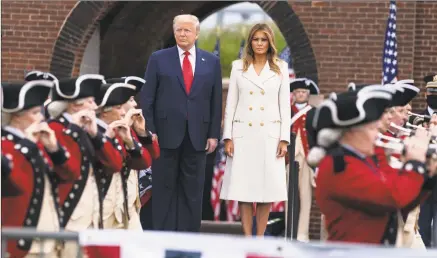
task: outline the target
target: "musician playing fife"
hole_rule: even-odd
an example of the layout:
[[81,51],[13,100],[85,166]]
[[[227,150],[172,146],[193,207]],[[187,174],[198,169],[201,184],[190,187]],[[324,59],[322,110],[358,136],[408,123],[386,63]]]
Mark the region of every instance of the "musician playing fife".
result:
[[374,143],[378,135],[379,120],[383,112],[390,104],[393,95],[390,90],[380,86],[380,89],[347,96],[341,95],[332,96],[329,100],[324,101],[317,109],[313,121],[313,125],[318,131],[317,143],[319,146],[312,149],[308,156],[308,162],[320,166],[317,178],[316,199],[319,206],[326,219],[329,235],[328,239],[332,241],[340,241],[364,243],[378,243],[392,245],[396,244],[397,232],[397,210],[406,207],[414,201],[424,189],[428,189],[436,183],[429,178],[434,176],[437,168],[435,162],[427,166],[425,156],[430,138],[430,134],[423,130],[418,131],[407,144],[406,161],[401,170],[388,174],[377,167],[371,157],[374,153]]

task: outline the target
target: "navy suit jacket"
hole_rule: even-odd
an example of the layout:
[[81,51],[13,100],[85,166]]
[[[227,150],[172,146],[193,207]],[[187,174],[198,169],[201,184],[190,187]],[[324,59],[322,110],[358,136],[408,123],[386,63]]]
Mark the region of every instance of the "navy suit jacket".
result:
[[140,103],[146,122],[147,128],[158,135],[160,148],[175,149],[180,146],[184,138],[188,126],[188,131],[193,147],[198,151],[205,150],[207,139],[212,138],[219,139],[222,115],[222,82],[220,62],[218,57],[208,52],[196,48],[196,62],[193,82],[189,95],[186,91],[177,46],[154,52],[149,59],[145,75],[145,83],[141,90]]

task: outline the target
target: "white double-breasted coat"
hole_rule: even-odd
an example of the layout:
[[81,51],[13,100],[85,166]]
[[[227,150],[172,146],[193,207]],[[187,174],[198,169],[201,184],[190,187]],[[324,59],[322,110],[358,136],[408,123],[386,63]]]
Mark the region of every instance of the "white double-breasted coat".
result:
[[242,60],[233,61],[227,98],[224,121],[224,130],[223,139],[232,139],[234,146],[234,152],[233,157],[227,157],[225,172],[220,195],[220,199],[248,202],[274,202],[287,200],[285,160],[277,157],[277,148],[280,141],[290,142],[290,125],[291,115],[288,64],[282,61],[279,63],[281,74],[274,73],[267,61],[259,76],[251,64],[247,71],[243,72],[243,64]]

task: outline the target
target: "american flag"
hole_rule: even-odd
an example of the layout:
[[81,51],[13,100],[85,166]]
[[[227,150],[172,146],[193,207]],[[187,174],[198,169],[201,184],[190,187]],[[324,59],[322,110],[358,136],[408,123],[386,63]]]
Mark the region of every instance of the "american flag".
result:
[[385,84],[395,82],[397,81],[398,67],[397,57],[398,53],[397,51],[396,28],[396,4],[395,0],[391,0],[390,3],[389,18],[388,16],[386,31],[385,35],[383,55],[382,78],[382,83]]
[[213,54],[219,57],[220,57],[220,39],[221,38],[217,37],[215,47],[214,46]]
[[[224,144],[221,140],[217,148],[216,159],[213,173],[211,193],[210,201],[213,209],[214,214],[214,218],[216,221],[221,219],[220,218],[221,205],[220,194],[221,186],[223,178],[225,167],[226,157],[224,153]],[[216,56],[220,57],[220,39],[217,37],[216,43],[213,52]]]
[[287,62],[288,62],[289,66],[289,77],[290,79],[294,79],[295,78],[295,74],[292,65],[292,60],[290,48],[287,45],[279,54],[279,58]]

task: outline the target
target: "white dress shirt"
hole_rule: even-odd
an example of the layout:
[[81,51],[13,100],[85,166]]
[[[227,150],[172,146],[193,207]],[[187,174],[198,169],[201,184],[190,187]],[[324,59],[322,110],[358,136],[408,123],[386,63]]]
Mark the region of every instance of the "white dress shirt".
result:
[[435,113],[437,113],[437,112],[433,110],[429,105],[427,108],[428,112],[431,116]]
[[[191,64],[193,75],[194,75],[195,70],[196,50],[194,44],[193,47],[188,51],[190,54],[188,57],[189,60]],[[177,47],[179,55],[180,62],[182,70],[183,72],[183,61],[185,57],[185,51],[178,46]]]

